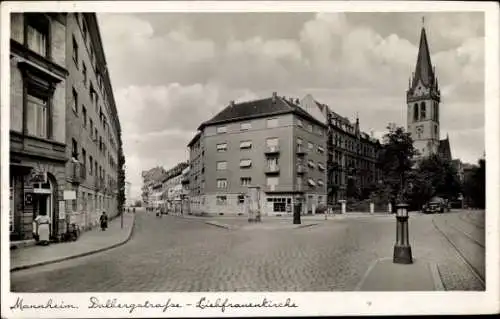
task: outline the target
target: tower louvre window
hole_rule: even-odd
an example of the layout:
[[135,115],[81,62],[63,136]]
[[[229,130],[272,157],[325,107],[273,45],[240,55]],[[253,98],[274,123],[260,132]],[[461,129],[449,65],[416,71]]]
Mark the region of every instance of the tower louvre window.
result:
[[421,103],[420,118],[421,120],[425,120],[426,116],[426,107],[425,102],[423,102]]
[[415,103],[414,108],[414,121],[418,121],[418,103]]

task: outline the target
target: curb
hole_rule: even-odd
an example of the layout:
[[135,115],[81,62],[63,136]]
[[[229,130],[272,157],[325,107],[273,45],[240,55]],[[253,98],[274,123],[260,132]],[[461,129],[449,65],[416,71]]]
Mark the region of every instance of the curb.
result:
[[210,225],[230,230],[232,229],[231,226],[224,224],[220,224],[215,222],[205,221],[204,222],[204,223]]
[[293,228],[297,229],[309,227],[316,226],[320,224],[319,222],[318,223],[314,223],[302,225],[300,225]]
[[129,234],[126,239],[120,242],[105,247],[90,251],[74,255],[41,262],[36,263],[32,264],[15,267],[10,269],[10,272],[14,272],[18,271],[37,267],[50,264],[57,263],[90,255],[109,250],[123,245],[129,241],[132,237],[135,226],[135,222],[136,218],[134,212],[132,224],[130,228]]
[[13,250],[26,247],[34,246],[36,245],[36,241],[33,239],[29,240],[28,240],[16,243],[10,243],[10,250]]

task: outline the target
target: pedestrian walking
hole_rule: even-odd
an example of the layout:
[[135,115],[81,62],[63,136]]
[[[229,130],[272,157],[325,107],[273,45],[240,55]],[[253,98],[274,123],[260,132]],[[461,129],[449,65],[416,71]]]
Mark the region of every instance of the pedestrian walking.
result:
[[107,216],[105,211],[103,211],[101,216],[100,217],[100,224],[102,231],[105,231],[107,229],[108,225],[108,216]]

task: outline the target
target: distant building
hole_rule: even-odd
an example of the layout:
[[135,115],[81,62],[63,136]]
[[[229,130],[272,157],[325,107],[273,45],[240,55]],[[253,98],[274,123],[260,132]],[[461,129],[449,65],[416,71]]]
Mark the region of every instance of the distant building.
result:
[[[163,167],[155,167],[142,172],[143,184],[141,188],[141,199],[144,207],[148,208],[152,208],[153,198],[153,187],[158,187],[158,182],[160,182],[166,172]],[[160,185],[161,187],[161,182]]]
[[134,201],[131,196],[131,183],[127,181],[125,183],[125,198],[126,198],[125,202],[125,206],[129,207],[133,205],[134,205]]
[[434,67],[432,66],[425,28],[422,26],[419,47],[415,71],[409,81],[409,86],[407,92],[407,129],[414,141],[414,147],[420,153],[420,157],[426,157],[432,154],[437,154],[443,158],[450,160],[452,159],[448,136],[445,140],[440,140],[440,92],[437,78]]
[[319,204],[326,204],[327,170],[326,164],[327,158],[326,141],[327,125],[298,106],[297,101],[285,98],[273,93],[272,97],[263,99],[239,103],[232,102],[225,108],[211,119],[201,124],[196,135],[188,145],[190,149],[190,178],[189,182],[191,210],[214,214],[241,214],[245,213],[244,198],[249,185],[259,186],[261,191],[260,202],[264,214],[284,214],[291,213],[293,203],[301,203],[303,213],[314,213]]

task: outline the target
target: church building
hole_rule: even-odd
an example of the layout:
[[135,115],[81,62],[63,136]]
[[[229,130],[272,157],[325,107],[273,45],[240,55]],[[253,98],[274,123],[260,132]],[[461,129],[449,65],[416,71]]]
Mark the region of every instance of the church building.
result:
[[419,157],[425,157],[436,154],[445,159],[452,160],[449,139],[447,135],[445,139],[440,139],[440,107],[441,97],[435,67],[432,66],[425,28],[426,27],[422,26],[416,68],[409,81],[409,87],[407,91],[407,130],[411,135],[414,141],[414,146],[419,153]]

